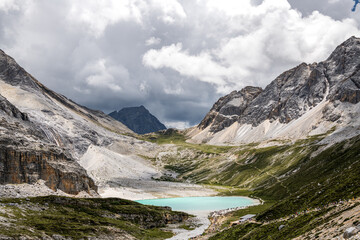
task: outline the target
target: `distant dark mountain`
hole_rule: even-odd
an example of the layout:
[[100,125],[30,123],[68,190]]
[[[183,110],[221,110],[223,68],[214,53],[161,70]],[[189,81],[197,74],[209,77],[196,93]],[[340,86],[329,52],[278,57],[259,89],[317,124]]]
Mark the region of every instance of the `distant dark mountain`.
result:
[[138,107],[130,107],[124,108],[119,111],[114,111],[108,115],[119,121],[135,132],[139,134],[144,134],[161,130],[166,129],[165,125],[161,123],[158,119],[149,112],[144,106]]

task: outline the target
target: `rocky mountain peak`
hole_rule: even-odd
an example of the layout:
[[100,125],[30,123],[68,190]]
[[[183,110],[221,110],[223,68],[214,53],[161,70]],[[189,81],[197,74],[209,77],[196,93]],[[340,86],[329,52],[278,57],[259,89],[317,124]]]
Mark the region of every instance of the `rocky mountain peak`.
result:
[[112,112],[108,115],[121,122],[135,132],[139,134],[144,134],[154,132],[161,130],[166,129],[165,125],[163,124],[153,115],[142,105],[137,107],[127,107],[117,111]]
[[352,36],[341,44],[334,49],[336,50],[334,50],[326,61],[328,61],[332,59],[334,59],[335,56],[350,52],[350,50],[355,50],[360,48],[360,38],[358,38],[354,36]]
[[[147,109],[142,105],[138,106],[140,107],[133,107],[129,108],[143,113],[151,113],[147,110],[149,109]],[[125,107],[124,109],[126,109]]]
[[260,94],[263,90],[262,88],[258,87],[247,86],[239,91],[234,91],[227,95],[221,98],[215,103],[210,112],[203,120],[199,125],[199,128],[204,129],[210,125],[215,122],[220,123],[213,126],[212,127],[213,130],[218,131],[224,128],[229,126],[237,120],[237,116],[241,115],[248,106],[249,103]]
[[[264,89],[253,87],[247,87],[239,91],[234,91],[218,100],[213,106],[210,111],[198,126],[199,131],[207,131],[202,136],[215,134],[237,123],[239,128],[247,126],[246,129],[256,129],[266,121],[270,124],[287,124],[296,120],[307,114],[317,114],[317,123],[308,122],[307,124],[314,124],[301,133],[310,132],[318,127],[320,121],[328,121],[333,122],[326,125],[331,125],[341,118],[341,113],[333,114],[329,110],[319,111],[310,111],[316,108],[322,108],[326,105],[328,109],[334,109],[339,102],[357,104],[360,100],[360,38],[352,37],[335,49],[327,60],[322,62],[309,64],[303,63],[281,74]],[[269,131],[268,127],[261,132]]]
[[343,74],[347,76],[351,75],[354,71],[358,71],[360,50],[360,38],[352,37],[340,45],[336,48],[325,62],[325,67],[330,70],[331,73],[336,74]]

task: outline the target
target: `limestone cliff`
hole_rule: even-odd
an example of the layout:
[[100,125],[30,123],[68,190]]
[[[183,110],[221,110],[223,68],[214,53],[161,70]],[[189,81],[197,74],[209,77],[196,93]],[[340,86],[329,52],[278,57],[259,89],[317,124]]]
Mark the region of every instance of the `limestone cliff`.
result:
[[85,170],[80,167],[77,163],[67,157],[63,153],[59,153],[48,151],[35,151],[31,150],[27,151],[0,146],[0,184],[8,184],[6,183],[17,184],[26,183],[31,184],[36,183],[39,179],[44,180],[46,185],[54,191],[58,189],[70,194],[77,194],[82,191],[91,192],[91,190],[96,191],[97,189],[92,179],[88,177]]

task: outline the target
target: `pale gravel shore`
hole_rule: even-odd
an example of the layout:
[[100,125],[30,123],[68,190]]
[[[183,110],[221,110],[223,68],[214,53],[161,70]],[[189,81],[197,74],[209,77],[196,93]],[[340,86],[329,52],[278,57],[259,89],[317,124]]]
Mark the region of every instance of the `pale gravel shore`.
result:
[[210,213],[210,211],[185,211],[188,213],[196,216],[192,221],[198,226],[193,230],[189,230],[178,228],[171,228],[171,226],[170,225],[170,230],[174,232],[176,235],[171,238],[167,239],[170,240],[180,240],[189,239],[197,236],[202,234],[210,225],[211,223],[208,217]]
[[[169,226],[169,229],[175,233],[176,235],[171,238],[167,239],[170,240],[181,240],[195,238],[199,237],[202,234],[210,227],[211,223],[209,219],[210,215],[212,217],[223,215],[240,209],[244,209],[250,206],[258,205],[262,203],[258,200],[249,198],[254,202],[251,205],[243,207],[231,208],[222,210],[214,211],[198,211],[194,210],[184,211],[185,212],[197,216],[191,220],[197,227],[193,230],[187,230],[179,228],[176,228],[176,226]],[[243,197],[246,198],[248,197]]]
[[117,197],[132,200],[139,200],[160,198],[179,197],[189,197],[212,196],[217,195],[218,192],[212,189],[205,187],[201,185],[186,183],[172,182],[160,181],[141,179],[137,179],[117,178],[110,182],[105,185],[99,186],[99,194],[103,197]]

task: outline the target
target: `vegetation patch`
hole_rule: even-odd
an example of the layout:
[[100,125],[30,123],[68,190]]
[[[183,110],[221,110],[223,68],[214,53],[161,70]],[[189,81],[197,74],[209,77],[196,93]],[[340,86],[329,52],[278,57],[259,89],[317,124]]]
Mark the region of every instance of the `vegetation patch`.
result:
[[148,141],[159,144],[174,144],[185,149],[190,149],[199,151],[203,153],[212,154],[217,154],[224,153],[233,148],[232,146],[218,146],[203,144],[194,144],[188,143],[186,142],[186,138],[184,134],[178,130],[172,129],[166,129],[168,130],[164,130],[154,133],[146,134],[141,136],[141,140]]
[[0,228],[0,234],[11,237],[18,238],[25,235],[34,237],[51,236],[55,234],[76,239],[95,236],[102,236],[104,235],[112,237],[123,236],[127,234],[140,239],[164,239],[172,236],[172,232],[166,232],[159,229],[169,223],[177,223],[187,219],[188,215],[185,213],[171,211],[167,208],[143,205],[138,203],[126,200],[113,198],[105,199],[79,199],[53,196],[24,199],[4,199],[0,200],[1,208],[6,210],[9,218],[14,220],[11,225]]
[[249,239],[253,240],[258,239],[292,239],[305,233],[311,230],[323,222],[317,220],[328,211],[324,210],[325,211],[316,212],[307,214],[287,220],[281,221],[281,220],[264,224],[260,223],[248,223],[242,224],[224,231],[210,238],[212,240],[232,240]]
[[273,199],[278,199],[278,193],[281,188],[281,184],[287,186],[290,191],[290,195],[284,198],[266,212],[258,217],[259,220],[265,220],[276,219],[298,211],[302,211],[310,208],[323,207],[329,204],[343,200],[351,199],[360,196],[360,190],[359,186],[360,178],[360,144],[359,137],[337,144],[329,148],[312,158],[308,157],[303,159],[298,171],[282,181],[282,183],[277,183],[272,186],[267,188],[259,189],[255,194],[256,196]]
[[[222,228],[227,228],[230,222],[238,219],[242,216],[248,214],[257,214],[256,222],[230,228],[212,238],[213,239],[286,239],[298,236],[313,229],[320,224],[330,221],[334,216],[323,218],[324,214],[335,204],[340,201],[355,198],[360,196],[359,184],[360,180],[360,136],[342,142],[325,149],[319,143],[328,133],[307,138],[293,143],[285,142],[281,145],[260,148],[257,144],[228,147],[190,144],[185,142],[185,138],[180,132],[166,136],[159,134],[152,141],[159,143],[174,143],[178,148],[177,154],[173,154],[161,159],[167,169],[177,172],[180,179],[189,179],[194,182],[216,186],[223,186],[223,189],[217,188],[219,195],[229,196],[234,195],[257,197],[265,200],[265,204],[237,211],[227,216]],[[306,213],[283,222],[281,220],[299,212]],[[282,231],[277,228],[281,225],[285,225]],[[310,209],[316,209],[313,213]]]

